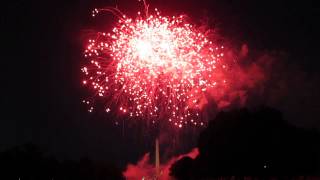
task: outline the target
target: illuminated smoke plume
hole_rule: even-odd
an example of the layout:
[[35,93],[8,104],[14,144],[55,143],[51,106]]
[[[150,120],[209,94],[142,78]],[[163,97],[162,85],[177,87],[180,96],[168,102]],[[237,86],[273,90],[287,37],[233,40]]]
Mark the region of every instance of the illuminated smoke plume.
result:
[[[136,163],[138,164],[128,164],[126,169],[123,173],[123,175],[126,179],[131,180],[135,180],[144,178],[147,179],[154,179],[155,177],[156,172],[155,167],[154,165],[150,163],[150,158],[149,153],[147,153],[142,157],[143,158]],[[169,176],[170,168],[176,161],[177,161],[183,158],[184,157],[189,157],[193,159],[194,159],[198,156],[199,152],[197,148],[194,148],[193,150],[186,154],[179,155],[172,158],[168,161],[165,163],[160,165],[160,177],[157,178],[160,180],[168,180],[173,179]]]
[[[82,69],[84,75],[83,84],[94,90],[95,96],[101,96],[105,104],[105,111],[134,118],[139,117],[154,123],[160,120],[165,120],[177,127],[190,126],[202,126],[207,123],[201,114],[202,109],[208,102],[208,95],[221,107],[229,106],[231,100],[225,98],[233,96],[231,91],[234,84],[238,80],[234,71],[238,71],[236,58],[226,55],[227,48],[217,43],[216,39],[212,39],[208,32],[188,22],[185,16],[175,16],[169,17],[160,15],[159,11],[155,9],[154,14],[149,14],[147,4],[144,17],[139,11],[136,18],[130,18],[121,13],[118,9],[94,9],[94,16],[101,11],[110,11],[120,17],[111,32],[100,32],[93,38],[89,40],[84,54],[88,63]],[[93,111],[93,100],[83,100],[89,107],[89,112]]]

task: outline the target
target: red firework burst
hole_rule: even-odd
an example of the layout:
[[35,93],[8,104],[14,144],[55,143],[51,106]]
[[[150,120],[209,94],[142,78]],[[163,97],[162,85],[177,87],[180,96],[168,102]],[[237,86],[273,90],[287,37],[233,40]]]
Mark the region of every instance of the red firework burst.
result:
[[[147,120],[166,120],[178,127],[186,126],[187,124],[203,126],[205,122],[201,119],[200,112],[206,95],[206,91],[222,91],[226,86],[226,76],[228,69],[224,59],[224,46],[218,46],[206,37],[205,33],[186,21],[184,16],[172,17],[163,17],[155,8],[155,13],[151,16],[146,12],[146,17],[142,17],[139,12],[136,19],[129,18],[124,15],[119,15],[119,20],[110,33],[98,33],[94,39],[90,39],[85,52],[85,56],[90,62],[88,65],[82,68],[85,78],[82,83],[93,88],[97,95],[104,97],[106,104],[106,112],[115,111],[133,117],[141,117]],[[109,11],[120,13],[114,9],[106,9]],[[94,13],[100,12],[96,9]],[[91,112],[93,107],[88,110]],[[83,101],[89,104],[89,101]]]

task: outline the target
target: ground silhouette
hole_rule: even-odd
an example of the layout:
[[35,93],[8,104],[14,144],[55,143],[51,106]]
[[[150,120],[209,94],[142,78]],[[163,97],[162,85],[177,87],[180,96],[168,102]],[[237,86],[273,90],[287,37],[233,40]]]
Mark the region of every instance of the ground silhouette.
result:
[[319,170],[320,134],[315,130],[309,130],[298,128],[287,123],[283,118],[281,113],[274,109],[265,107],[261,107],[254,110],[242,109],[234,110],[219,113],[209,124],[207,128],[201,133],[198,142],[199,154],[194,160],[186,157],[172,165],[170,174],[177,179],[202,179],[213,178],[223,176],[283,176],[311,176],[320,175]]
[[43,180],[88,180],[123,179],[121,172],[115,165],[107,163],[99,162],[95,162],[87,158],[83,158],[78,161],[72,160],[58,160],[51,156],[45,155],[44,151],[40,148],[33,144],[29,143],[19,146],[18,146],[3,152],[0,155],[0,179]]

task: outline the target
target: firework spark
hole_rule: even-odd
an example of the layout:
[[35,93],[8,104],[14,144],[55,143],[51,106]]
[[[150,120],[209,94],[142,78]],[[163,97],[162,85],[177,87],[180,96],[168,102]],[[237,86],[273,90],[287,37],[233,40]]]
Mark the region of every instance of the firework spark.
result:
[[[189,23],[184,16],[173,17],[166,17],[161,15],[156,8],[154,14],[149,15],[146,10],[146,16],[142,16],[139,11],[135,19],[127,17],[114,9],[108,9],[109,11],[114,10],[113,13],[118,14],[119,20],[110,33],[99,32],[94,39],[89,40],[84,54],[89,63],[81,69],[85,75],[83,84],[93,88],[97,95],[103,97],[106,103],[106,112],[113,111],[133,117],[142,117],[153,122],[161,120],[166,120],[178,127],[182,127],[188,125],[202,126],[205,122],[201,118],[200,112],[203,105],[203,100],[208,90],[221,92],[228,85],[227,81],[228,67],[224,58],[224,47],[216,44],[207,37],[203,31]],[[95,9],[94,16],[101,10]],[[83,101],[90,105],[91,101]],[[90,113],[94,108],[90,106]]]

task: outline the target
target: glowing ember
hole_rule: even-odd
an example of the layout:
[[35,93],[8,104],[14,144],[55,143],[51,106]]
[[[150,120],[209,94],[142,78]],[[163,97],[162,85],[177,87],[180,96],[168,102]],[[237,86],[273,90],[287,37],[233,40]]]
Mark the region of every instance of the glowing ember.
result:
[[[85,57],[91,62],[81,69],[86,76],[82,84],[92,87],[98,95],[104,97],[106,102],[106,112],[113,111],[118,111],[131,117],[142,117],[145,119],[154,121],[159,120],[166,120],[180,128],[188,124],[200,126],[204,124],[201,119],[200,111],[202,107],[203,100],[206,91],[211,90],[223,91],[227,82],[225,76],[227,73],[228,69],[223,58],[223,47],[217,45],[208,39],[205,34],[185,20],[184,16],[174,17],[162,17],[156,8],[154,16],[146,13],[146,17],[142,17],[139,12],[137,19],[132,19],[122,15],[116,25],[110,33],[99,33],[95,39],[91,39],[85,51]],[[91,104],[88,100],[83,102]],[[93,12],[98,13],[98,9]],[[90,112],[94,109],[90,107]]]

